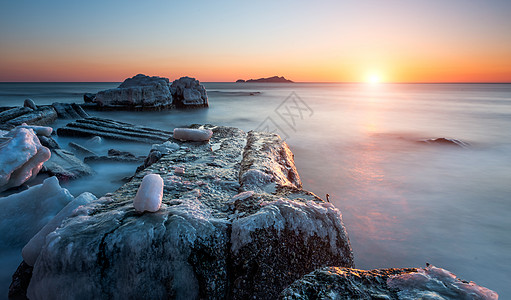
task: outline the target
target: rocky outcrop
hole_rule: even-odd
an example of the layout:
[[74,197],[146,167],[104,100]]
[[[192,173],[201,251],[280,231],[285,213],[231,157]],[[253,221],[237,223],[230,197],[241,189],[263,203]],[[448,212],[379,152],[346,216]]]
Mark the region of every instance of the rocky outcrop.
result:
[[182,77],[179,79],[174,81],[170,87],[171,92],[174,100],[174,105],[179,108],[196,107],[209,107],[208,99],[205,87],[201,85],[199,81],[194,78],[188,77]]
[[56,102],[52,104],[52,106],[57,113],[59,119],[75,119],[86,118],[90,117],[83,109],[82,107],[74,103],[58,103]]
[[18,126],[24,123],[31,125],[37,125],[46,126],[52,124],[57,118],[57,114],[55,110],[51,107],[47,106],[41,106],[37,108],[39,109],[33,110],[27,107],[20,108],[19,112],[20,111],[27,112],[15,117],[10,119],[5,122],[7,126]]
[[50,175],[51,176],[56,176],[59,180],[64,181],[76,179],[85,176],[89,176],[94,174],[94,171],[86,164],[76,157],[73,153],[63,149],[55,149],[50,152],[52,153],[51,157],[44,165],[42,172]]
[[136,156],[133,154],[129,152],[121,151],[114,149],[109,149],[108,151],[108,155],[106,156],[99,156],[97,155],[87,156],[84,158],[84,162],[88,163],[93,162],[120,162],[124,163],[133,162],[143,162],[146,158],[146,156]]
[[[73,298],[79,295],[90,299],[99,298],[189,299],[206,298],[219,299],[274,298],[290,283],[318,267],[330,265],[353,266],[353,258],[349,242],[339,211],[313,194],[302,189],[293,161],[292,154],[286,144],[277,135],[251,132],[247,134],[235,128],[208,126],[214,133],[209,142],[183,142],[172,140],[181,146],[175,147],[156,162],[135,175],[133,179],[114,193],[85,206],[63,222],[62,226],[49,234],[34,267],[32,278],[28,287],[28,298],[33,299],[55,297],[55,290],[60,298]],[[148,174],[158,174],[165,181],[161,207],[158,211],[141,213],[134,210],[133,201],[142,180]]]
[[296,281],[283,291],[279,298],[288,300],[295,299],[400,299],[498,299],[497,293],[473,283],[459,279],[453,274],[446,270],[429,265],[425,268],[377,269],[368,271],[348,268],[328,267],[317,270]]
[[33,129],[21,127],[17,127],[0,137],[0,191],[13,187],[19,186],[25,182],[36,176],[41,169],[44,162],[50,158],[50,150],[41,144]]
[[76,120],[57,130],[57,134],[60,136],[81,137],[94,137],[96,136],[110,139],[146,143],[159,143],[164,142],[172,136],[172,132],[152,128],[144,127],[122,122],[107,119],[103,119],[94,117],[84,119]]
[[84,100],[94,102],[103,107],[120,107],[126,109],[156,109],[169,108],[172,104],[172,95],[170,91],[170,84],[168,78],[154,76],[152,77],[141,74],[135,76],[127,79],[117,88],[98,92],[94,98],[90,96],[86,97],[84,95]]
[[243,82],[250,83],[292,83],[294,82],[283,77],[275,76],[272,77],[255,79],[249,79],[245,81],[245,80],[240,79],[235,82],[239,83],[245,83]]
[[441,145],[458,147],[463,148],[469,148],[470,145],[460,140],[447,138],[438,138],[434,139],[429,139],[418,142],[421,143],[431,145]]

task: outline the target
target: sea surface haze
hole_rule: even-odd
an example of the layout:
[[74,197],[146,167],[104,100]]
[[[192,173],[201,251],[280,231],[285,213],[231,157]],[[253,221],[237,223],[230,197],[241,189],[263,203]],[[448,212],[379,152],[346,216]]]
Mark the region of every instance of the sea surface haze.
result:
[[[291,84],[205,83],[210,103],[210,109],[180,110],[157,112],[88,112],[93,115],[169,130],[194,123],[233,126],[247,131],[264,128],[274,130],[285,137],[295,156],[295,161],[305,188],[324,198],[328,192],[331,201],[341,211],[354,250],[356,267],[364,269],[391,267],[424,267],[427,262],[449,270],[460,277],[496,291],[502,299],[511,298],[509,271],[511,259],[511,199],[511,84],[339,84],[297,83]],[[116,87],[119,83],[0,83],[0,106],[22,105],[24,98],[32,98],[37,105],[55,102],[83,102],[83,93]],[[76,196],[83,191],[90,191],[98,196],[116,190],[122,183],[122,177],[133,175],[136,165],[92,164],[99,176],[62,184]],[[111,147],[131,151],[138,155],[146,155],[152,146],[104,141],[104,144],[89,146],[102,155]],[[11,268],[2,275],[1,290],[6,290],[11,275],[21,257],[11,253],[0,262]],[[467,148],[425,144],[418,141],[441,137],[458,139],[469,144]],[[58,138],[64,148],[71,139]],[[56,126],[66,124],[61,121]]]

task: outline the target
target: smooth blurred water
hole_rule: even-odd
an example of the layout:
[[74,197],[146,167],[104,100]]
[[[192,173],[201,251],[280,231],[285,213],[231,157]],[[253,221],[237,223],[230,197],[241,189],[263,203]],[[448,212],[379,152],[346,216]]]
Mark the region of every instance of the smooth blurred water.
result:
[[[427,262],[454,272],[458,276],[494,290],[504,299],[511,298],[511,290],[508,271],[511,260],[511,219],[508,215],[511,208],[511,85],[504,84],[260,84],[205,83],[209,95],[210,109],[178,110],[163,112],[90,112],[95,115],[168,130],[193,123],[206,123],[239,127],[247,131],[259,127],[262,122],[274,126],[281,135],[285,136],[295,155],[295,161],[305,187],[322,197],[328,193],[332,202],[341,210],[354,250],[356,267],[366,269],[385,267],[422,267]],[[58,102],[83,102],[83,92],[94,92],[119,85],[115,83],[0,83],[0,106],[20,105],[27,96],[39,104]],[[123,183],[118,180],[134,170],[134,166],[126,166],[115,173],[116,166],[96,165],[95,169],[111,180],[85,179],[67,185],[74,195],[89,188],[99,196],[106,191],[115,189]],[[419,144],[418,139],[445,137],[463,140],[471,145],[470,149]],[[106,141],[94,150],[106,153],[107,148],[121,148],[145,155],[151,145],[114,144]],[[247,92],[262,92],[252,96]],[[67,144],[67,140],[61,139],[60,144]],[[296,115],[293,121],[288,114]]]

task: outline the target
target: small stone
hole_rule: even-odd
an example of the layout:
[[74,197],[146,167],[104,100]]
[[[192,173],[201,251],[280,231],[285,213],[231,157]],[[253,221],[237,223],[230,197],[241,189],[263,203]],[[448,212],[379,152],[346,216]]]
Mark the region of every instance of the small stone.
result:
[[24,100],[24,107],[27,107],[32,109],[35,110],[37,109],[37,107],[35,103],[32,99],[28,98]]

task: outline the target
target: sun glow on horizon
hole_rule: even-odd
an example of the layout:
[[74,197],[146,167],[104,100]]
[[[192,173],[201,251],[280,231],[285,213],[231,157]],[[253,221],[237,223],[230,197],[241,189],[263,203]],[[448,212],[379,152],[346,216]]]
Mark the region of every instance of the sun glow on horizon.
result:
[[382,82],[382,78],[379,73],[373,72],[374,73],[369,73],[366,78],[366,82],[372,84],[378,84]]

